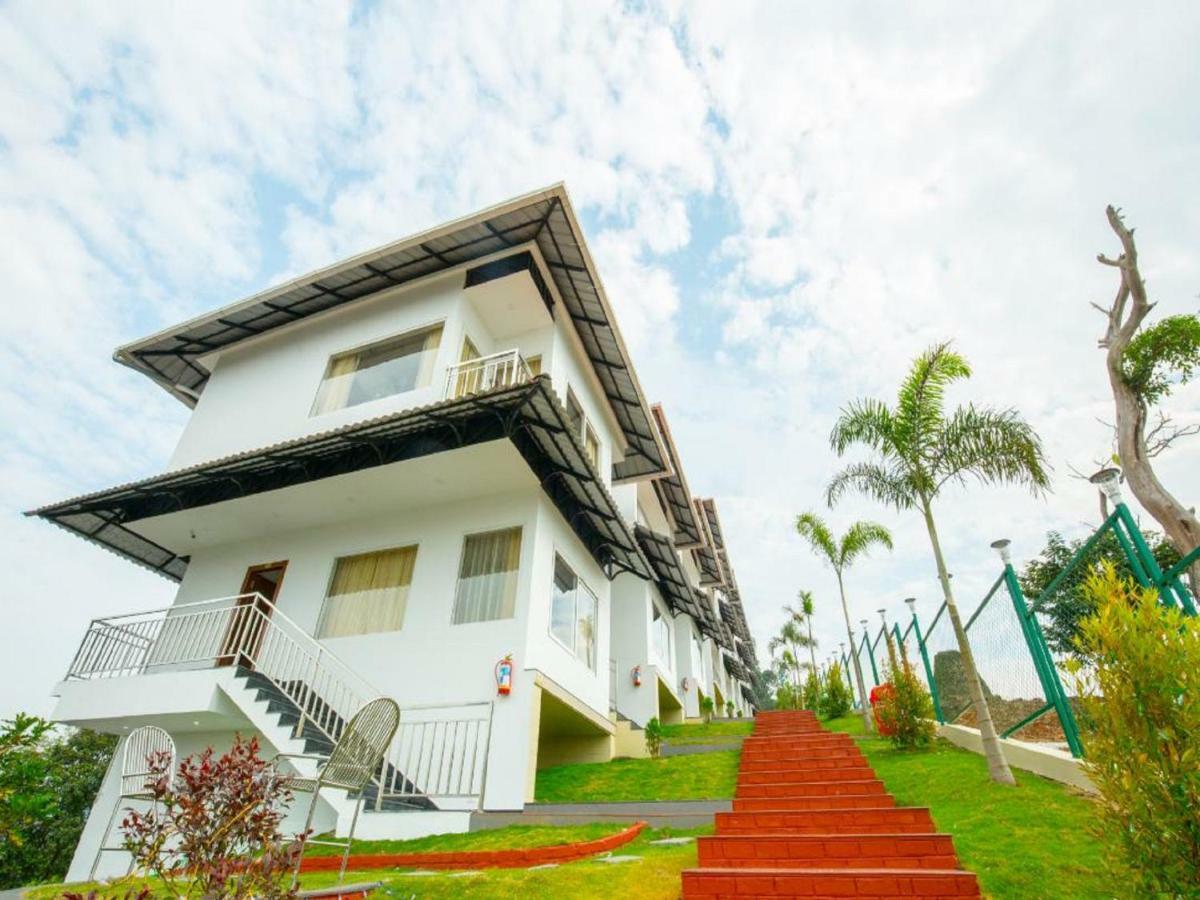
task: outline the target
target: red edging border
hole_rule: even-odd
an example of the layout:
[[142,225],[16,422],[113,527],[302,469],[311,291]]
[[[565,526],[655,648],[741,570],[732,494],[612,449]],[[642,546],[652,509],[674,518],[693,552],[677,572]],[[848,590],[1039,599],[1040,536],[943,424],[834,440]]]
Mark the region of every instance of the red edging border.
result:
[[[630,842],[648,826],[647,822],[641,821],[620,832],[595,840],[562,845],[510,850],[350,855],[347,870],[362,870],[413,866],[422,868],[437,869],[523,868],[549,863],[567,862],[614,849]],[[301,863],[300,872],[335,871],[341,868],[341,856],[306,857]]]

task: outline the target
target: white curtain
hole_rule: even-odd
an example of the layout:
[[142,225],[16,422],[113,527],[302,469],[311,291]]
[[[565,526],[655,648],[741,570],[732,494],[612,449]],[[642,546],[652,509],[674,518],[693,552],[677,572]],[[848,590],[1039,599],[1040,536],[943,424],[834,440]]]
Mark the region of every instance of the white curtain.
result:
[[467,536],[464,543],[452,621],[456,624],[511,618],[514,614],[521,541],[521,527]]

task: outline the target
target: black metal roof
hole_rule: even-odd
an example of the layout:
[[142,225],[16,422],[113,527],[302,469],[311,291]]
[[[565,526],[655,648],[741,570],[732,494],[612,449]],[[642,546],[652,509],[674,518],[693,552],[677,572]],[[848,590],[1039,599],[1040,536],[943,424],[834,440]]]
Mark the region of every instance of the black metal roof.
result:
[[651,410],[666,451],[671,470],[669,474],[661,476],[654,481],[654,486],[664,506],[668,511],[674,524],[674,541],[677,547],[686,548],[703,546],[704,538],[699,526],[692,499],[671,433],[661,404],[655,404]]
[[723,585],[725,580],[720,561],[715,550],[714,541],[709,527],[707,514],[703,502],[699,499],[694,499],[693,504],[696,520],[699,526],[703,539],[702,545],[692,549],[694,558],[700,571],[702,585],[708,586]]
[[531,382],[404,411],[239,454],[55,504],[30,512],[168,577],[180,580],[188,560],[132,531],[130,524],[150,517],[247,496],[503,438],[510,439],[573,530],[610,577],[620,569],[650,580],[652,571],[596,471],[591,467],[546,374]]
[[637,523],[634,530],[638,543],[653,569],[662,595],[673,611],[690,615],[702,632],[716,639],[718,634],[717,623],[707,605],[707,598],[689,584],[686,574],[680,565],[676,550],[669,538]]
[[189,405],[193,405],[211,375],[200,359],[207,354],[308,317],[512,247],[535,243],[546,263],[628,445],[625,458],[612,467],[616,480],[650,476],[668,471],[646,404],[564,189],[560,184],[413,237],[407,238],[303,276],[225,308],[118,349],[115,359],[144,373]]
[[751,680],[749,674],[740,661],[734,657],[722,654],[722,658],[726,672],[740,681],[748,683]]

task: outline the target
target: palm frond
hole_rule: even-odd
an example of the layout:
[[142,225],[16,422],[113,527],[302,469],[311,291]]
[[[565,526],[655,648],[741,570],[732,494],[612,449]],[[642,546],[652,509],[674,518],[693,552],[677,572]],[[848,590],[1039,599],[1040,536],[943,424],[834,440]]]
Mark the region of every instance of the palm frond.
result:
[[911,508],[917,500],[918,493],[910,475],[921,473],[909,473],[898,467],[889,469],[878,463],[861,462],[850,465],[835,475],[826,488],[826,502],[832,508],[847,491],[858,492],[899,510]]
[[892,443],[893,416],[886,404],[876,399],[866,398],[853,401],[842,410],[830,436],[830,445],[840,457],[853,444],[862,444],[878,452],[886,452]]
[[869,521],[859,521],[851,525],[841,540],[839,551],[844,565],[850,565],[858,556],[867,554],[875,546],[882,546],[890,550],[894,547],[890,532],[881,524]]
[[1049,485],[1049,468],[1038,434],[1013,410],[997,410],[969,405],[956,409],[947,422],[940,437],[937,454],[931,466],[931,474],[937,481],[937,488],[950,481],[965,482],[969,476],[987,484],[1004,483],[1027,485],[1035,495],[1046,490]]
[[801,604],[801,612],[806,618],[814,615],[815,607],[815,603],[813,595],[811,591],[802,589],[798,593],[798,598]]
[[796,520],[796,529],[799,535],[807,541],[815,553],[825,557],[831,565],[836,564],[838,550],[836,542],[827,524],[817,514],[806,512],[799,515]]
[[971,370],[965,358],[951,349],[948,341],[927,348],[914,362],[899,390],[894,425],[897,446],[906,448],[913,459],[919,459],[934,441],[944,422],[943,410],[945,389],[954,381],[971,377]]

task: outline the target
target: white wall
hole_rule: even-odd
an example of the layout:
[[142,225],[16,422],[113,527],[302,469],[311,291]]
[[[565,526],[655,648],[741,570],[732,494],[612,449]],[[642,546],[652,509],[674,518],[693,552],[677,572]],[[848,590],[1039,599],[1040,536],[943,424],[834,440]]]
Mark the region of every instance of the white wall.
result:
[[[652,588],[649,583],[628,572],[616,577],[612,587],[612,625],[613,657],[616,662],[617,712],[641,726],[658,714],[658,690],[654,680],[653,659],[650,640],[650,609]],[[631,672],[636,665],[642,668],[642,685],[634,686]]]

